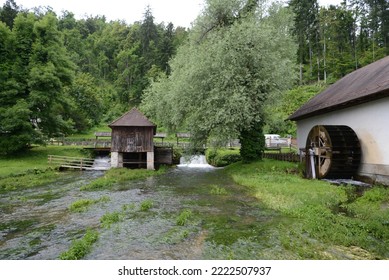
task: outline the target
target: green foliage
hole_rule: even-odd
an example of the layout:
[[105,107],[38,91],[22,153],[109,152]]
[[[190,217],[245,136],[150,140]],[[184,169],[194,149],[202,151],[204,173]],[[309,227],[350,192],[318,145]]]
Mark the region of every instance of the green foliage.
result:
[[100,219],[101,224],[103,228],[110,228],[112,224],[117,223],[122,220],[123,216],[121,213],[122,212],[114,211],[116,212],[108,213],[104,214]]
[[150,210],[153,206],[153,201],[148,199],[149,200],[145,200],[141,202],[140,207],[140,211],[146,211]]
[[211,187],[210,194],[215,195],[227,195],[228,193],[228,191],[224,188],[216,185],[212,185],[211,184],[210,189]]
[[89,206],[95,203],[95,201],[91,199],[83,199],[76,201],[72,203],[69,207],[69,210],[73,212],[83,212],[87,210]]
[[93,230],[88,230],[84,236],[84,237],[79,240],[73,241],[69,250],[60,254],[59,258],[62,260],[79,260],[86,256],[91,250],[92,247],[95,242],[97,242],[98,238],[98,232]]
[[157,171],[141,169],[114,168],[107,170],[103,177],[101,177],[82,187],[80,189],[84,191],[92,191],[104,189],[111,188],[115,185],[123,183],[128,181],[141,179],[160,174],[163,174],[166,170],[166,168],[162,167]]
[[[325,253],[325,249],[319,249],[322,253],[317,255],[316,239],[326,244],[332,244],[333,250],[352,250],[346,248],[354,246],[359,247],[360,251],[373,252],[373,254],[366,253],[367,258],[374,258],[374,254],[380,258],[387,258],[389,245],[386,241],[389,237],[387,226],[389,218],[389,209],[388,205],[389,197],[388,189],[379,187],[372,188],[356,199],[350,200],[350,187],[334,187],[325,182],[314,180],[307,180],[295,175],[288,174],[288,168],[296,168],[293,163],[280,162],[269,160],[265,160],[247,165],[235,164],[226,169],[237,183],[249,187],[266,206],[274,210],[279,211],[285,215],[295,218],[294,222],[289,224],[282,229],[283,246],[288,250],[296,252],[300,258],[329,258]],[[313,240],[302,238],[304,235]]]
[[29,148],[31,144],[38,142],[36,139],[39,134],[34,130],[29,120],[29,117],[31,112],[26,101],[22,100],[18,100],[16,104],[7,108],[0,107],[0,155],[5,155],[14,154],[18,152],[24,151]]
[[[40,144],[48,138],[87,130],[102,120],[108,124],[132,106],[141,103],[148,115],[171,131],[181,129],[192,132],[193,140],[203,145],[208,138],[219,140],[238,137],[242,127],[248,128],[264,114],[263,102],[271,97],[270,106],[277,105],[274,100],[280,100],[281,92],[296,80],[295,62],[301,63],[301,84],[307,84],[318,80],[331,83],[354,70],[389,54],[388,25],[388,1],[354,0],[345,5],[318,8],[317,1],[298,0],[288,1],[295,14],[277,4],[265,5],[263,1],[232,0],[209,0],[189,33],[182,27],[155,23],[150,7],[146,8],[143,20],[129,25],[121,21],[106,21],[104,16],[89,17],[78,20],[70,10],[58,17],[48,9],[36,9],[34,13],[21,10],[13,0],[7,0],[0,11],[0,154],[11,154],[24,150],[32,144]],[[268,126],[265,131],[294,135],[293,124],[283,122],[286,113],[280,109],[266,117]],[[286,103],[299,99],[297,95],[293,97],[285,97]],[[293,18],[296,38],[290,36]]]
[[92,17],[76,20],[73,13],[66,11],[60,18],[48,10],[36,9],[36,13],[22,12],[13,1],[7,1],[0,10],[0,24],[0,54],[2,58],[0,65],[0,154],[8,154],[23,150],[31,144],[39,143],[48,138],[84,131],[99,123],[103,119],[109,123],[129,108],[129,104],[139,104],[143,90],[149,85],[149,78],[155,77],[168,71],[167,63],[177,46],[177,41],[185,38],[186,31],[177,28],[177,38],[176,31],[172,25],[154,24],[150,10],[142,24],[136,23],[129,25],[118,21],[106,22],[104,17]]
[[84,73],[80,73],[75,79],[72,85],[67,89],[72,101],[71,110],[71,116],[74,122],[74,128],[78,131],[84,131],[100,123],[101,117],[102,103],[100,95],[103,95],[99,92],[99,88],[96,86],[97,82],[90,74]]
[[97,179],[86,185],[81,187],[80,190],[83,191],[94,191],[109,188],[113,186],[116,182],[116,181],[114,178],[110,178],[105,175],[106,176]]
[[91,205],[101,202],[106,202],[110,200],[109,197],[105,196],[98,199],[81,199],[74,202],[69,206],[69,210],[73,212],[83,212],[88,210]]
[[12,28],[13,26],[13,22],[19,11],[20,10],[18,5],[16,4],[14,0],[7,0],[4,4],[2,8],[0,6],[0,21],[6,23],[9,28]]
[[[240,133],[242,127],[251,127],[252,123],[259,121],[263,110],[263,102],[271,92],[290,87],[293,80],[293,64],[295,49],[295,45],[287,31],[290,21],[286,10],[278,6],[269,11],[269,16],[260,18],[250,14],[241,18],[229,17],[240,12],[235,9],[241,7],[244,1],[211,1],[208,7],[193,29],[189,42],[180,48],[170,64],[172,71],[170,77],[163,77],[153,83],[150,88],[146,91],[142,106],[145,112],[170,130],[183,129],[191,130],[192,142],[204,143],[210,137],[217,140],[226,140],[230,138],[236,138]],[[219,17],[225,19],[220,27]]]
[[325,89],[326,85],[322,83],[316,83],[309,85],[299,86],[287,91],[286,91],[279,95],[273,95],[267,100],[265,108],[265,124],[264,129],[265,133],[273,134],[279,134],[283,136],[290,135],[297,136],[296,131],[296,122],[288,121],[287,118],[310,99]]
[[358,68],[373,62],[389,54],[388,39],[389,35],[388,28],[389,17],[387,11],[389,7],[389,1],[354,0],[327,7],[319,7],[318,1],[304,0],[292,0],[288,3],[294,13],[294,33],[299,44],[298,53],[298,62],[300,66],[300,84],[305,84],[315,81],[323,81],[332,83]]
[[55,182],[58,178],[58,173],[50,169],[46,170],[31,169],[22,174],[11,174],[4,178],[0,178],[0,192],[7,192],[16,190],[36,187]]
[[257,160],[262,158],[262,155],[265,148],[265,139],[262,130],[262,126],[263,126],[262,122],[256,122],[253,126],[246,128],[242,129],[239,138],[240,144],[241,142],[240,154],[243,162],[247,163],[253,161]]
[[207,161],[210,164],[216,167],[223,167],[228,165],[242,160],[240,153],[239,155],[239,150],[225,149],[208,149],[206,153]]
[[181,211],[179,215],[177,216],[176,220],[176,224],[179,226],[185,226],[188,222],[188,221],[193,215],[192,211],[190,209],[186,209],[182,211]]

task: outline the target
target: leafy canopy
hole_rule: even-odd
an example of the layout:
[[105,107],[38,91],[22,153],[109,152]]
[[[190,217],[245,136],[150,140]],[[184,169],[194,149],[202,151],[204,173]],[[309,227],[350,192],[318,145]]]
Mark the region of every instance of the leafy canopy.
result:
[[264,101],[271,92],[278,92],[289,87],[295,78],[294,66],[296,46],[289,34],[291,19],[289,12],[279,4],[274,4],[266,10],[254,0],[255,5],[248,9],[254,1],[232,0],[209,0],[203,13],[196,21],[187,43],[179,48],[176,56],[170,61],[171,75],[163,77],[152,83],[151,87],[145,92],[142,108],[146,113],[164,126],[176,131],[180,129],[190,131],[194,141],[204,142],[208,139],[226,140],[232,137],[240,137],[242,133],[251,129],[258,129],[258,125],[262,120]]

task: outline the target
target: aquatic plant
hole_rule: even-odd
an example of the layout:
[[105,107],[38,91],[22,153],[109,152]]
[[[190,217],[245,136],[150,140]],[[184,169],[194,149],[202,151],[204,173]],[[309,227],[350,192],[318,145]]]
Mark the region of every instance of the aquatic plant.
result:
[[211,185],[210,188],[210,194],[215,195],[227,195],[228,193],[228,192],[225,188],[215,185]]
[[176,224],[180,226],[184,226],[192,216],[192,211],[188,209],[185,209],[180,213],[176,219]]
[[71,246],[68,251],[61,253],[59,257],[62,260],[77,260],[81,259],[87,255],[91,250],[92,246],[98,239],[99,235],[97,231],[91,230],[89,229],[84,236],[80,240],[76,240],[72,242]]
[[149,177],[162,174],[167,171],[167,167],[161,165],[161,168],[157,171],[141,169],[113,168],[107,171],[106,171],[105,175],[80,188],[80,190],[85,191],[91,191],[105,189],[111,189],[114,185],[124,183],[128,181],[143,179]]
[[153,201],[149,199],[142,201],[140,205],[140,211],[147,211],[153,207]]
[[91,205],[96,204],[100,202],[107,202],[111,199],[109,197],[105,196],[104,196],[99,199],[81,199],[74,202],[69,206],[69,210],[73,212],[83,212],[87,210]]
[[100,221],[103,228],[110,228],[113,223],[117,223],[118,222],[122,219],[122,215],[121,212],[115,211],[116,212],[108,213],[104,214],[101,218]]

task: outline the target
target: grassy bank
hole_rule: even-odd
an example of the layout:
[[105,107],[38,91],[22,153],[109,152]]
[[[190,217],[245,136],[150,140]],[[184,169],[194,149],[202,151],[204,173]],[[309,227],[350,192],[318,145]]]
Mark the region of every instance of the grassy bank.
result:
[[53,155],[65,156],[78,157],[86,157],[85,153],[81,147],[69,146],[48,146],[44,147],[40,146],[37,146],[21,154],[5,157],[0,157],[0,178],[22,174],[27,173],[32,170],[44,170],[49,167],[48,162],[48,155],[52,154]]
[[291,163],[266,160],[250,164],[243,164],[239,163],[229,166],[226,170],[238,184],[248,187],[254,196],[258,198],[266,207],[278,211],[283,215],[291,218],[287,224],[279,226],[278,230],[273,233],[278,242],[275,250],[280,258],[307,259],[389,259],[389,189],[384,187],[376,186],[366,191],[361,194],[355,187],[350,186],[338,187],[322,181],[302,179],[298,174],[297,166]]
[[48,164],[48,155],[52,154],[56,155],[76,157],[87,157],[81,147],[55,146],[47,146],[45,147],[34,147],[22,154],[6,157],[0,157],[0,192],[16,190],[16,189],[29,188],[50,183],[58,179],[61,174]]

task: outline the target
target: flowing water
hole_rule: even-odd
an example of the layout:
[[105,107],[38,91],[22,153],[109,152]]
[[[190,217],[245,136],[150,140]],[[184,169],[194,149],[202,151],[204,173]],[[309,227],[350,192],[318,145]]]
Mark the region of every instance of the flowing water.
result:
[[[0,195],[0,259],[57,259],[61,252],[68,250],[73,240],[81,238],[87,229],[96,229],[100,236],[85,259],[213,259],[238,258],[242,259],[264,257],[265,250],[273,250],[275,245],[269,238],[271,230],[282,220],[276,214],[263,209],[258,201],[249,194],[247,189],[237,185],[221,169],[213,168],[198,158],[188,162],[184,162],[163,175],[134,182],[127,182],[116,186],[111,190],[91,191],[80,191],[80,187],[103,175],[103,171],[73,172],[57,183],[28,190],[18,191]],[[81,199],[98,201],[83,212],[71,212],[68,206]],[[119,213],[120,220],[107,226],[102,226],[101,218],[108,213]],[[150,206],[142,209],[142,205]]]

